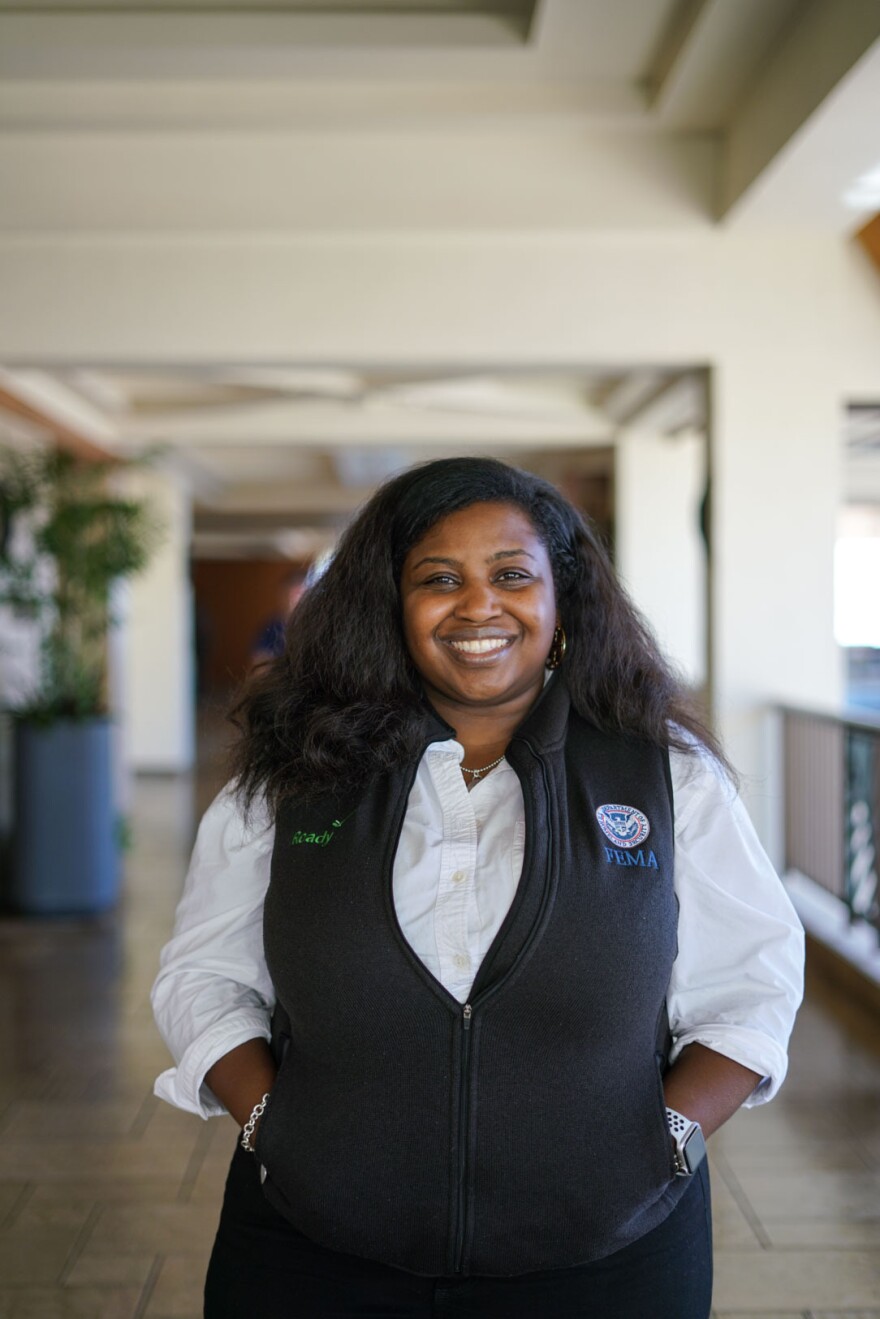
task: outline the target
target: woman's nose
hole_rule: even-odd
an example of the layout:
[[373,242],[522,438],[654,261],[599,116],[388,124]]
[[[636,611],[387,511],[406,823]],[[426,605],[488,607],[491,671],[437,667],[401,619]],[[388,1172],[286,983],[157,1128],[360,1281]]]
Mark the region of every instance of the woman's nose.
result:
[[465,585],[460,594],[456,604],[456,613],[459,617],[481,621],[495,616],[501,611],[497,594],[491,583],[483,582],[474,582]]

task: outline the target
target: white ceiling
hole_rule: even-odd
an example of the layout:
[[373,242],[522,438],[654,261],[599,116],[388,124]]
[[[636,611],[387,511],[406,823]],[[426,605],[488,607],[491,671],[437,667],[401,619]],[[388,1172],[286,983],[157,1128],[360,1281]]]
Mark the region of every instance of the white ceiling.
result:
[[850,229],[875,205],[863,182],[880,163],[879,4],[852,0],[430,0],[235,3],[231,0],[0,1],[0,220],[0,233],[295,232],[494,230],[672,227],[747,214],[755,191],[760,222],[777,217]]
[[[152,235],[242,235],[264,241],[279,235],[510,234],[702,231],[717,224],[815,226],[845,235],[880,206],[880,2],[857,0],[449,0],[263,0],[258,4],[220,0],[0,0],[0,242],[26,236],[68,245],[87,239],[136,242]],[[422,368],[418,372],[268,362],[141,370],[92,363],[80,370],[0,370],[0,396],[18,403],[0,411],[0,436],[21,444],[57,429],[107,452],[129,452],[159,444],[215,517],[263,513],[279,523],[286,507],[301,524],[337,519],[383,476],[416,454],[461,450],[595,452],[631,421],[670,433],[705,425],[702,374],[693,363],[658,373],[645,364],[546,372]]]

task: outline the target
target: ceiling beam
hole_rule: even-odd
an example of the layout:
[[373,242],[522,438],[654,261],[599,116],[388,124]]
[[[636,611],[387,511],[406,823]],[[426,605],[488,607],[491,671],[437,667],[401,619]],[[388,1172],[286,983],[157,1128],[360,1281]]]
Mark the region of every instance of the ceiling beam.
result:
[[603,413],[618,426],[628,425],[652,399],[666,387],[667,373],[651,370],[634,370],[627,373],[606,395],[602,404]]
[[463,445],[471,442],[503,445],[544,443],[579,444],[607,443],[613,427],[593,413],[535,417],[432,410],[376,398],[357,408],[328,399],[322,402],[275,402],[230,408],[201,408],[193,412],[179,411],[130,421],[119,427],[119,445],[136,448],[165,441],[173,445],[214,447],[300,444],[332,447],[354,444],[390,446],[401,444]]
[[708,404],[705,372],[688,372],[677,376],[667,377],[653,394],[645,398],[639,407],[628,419],[627,425],[630,429],[669,436],[676,436],[686,432],[704,432],[708,422]]
[[658,51],[647,79],[647,90],[651,107],[665,129],[688,131],[721,131],[727,124],[735,106],[796,10],[803,6],[804,0],[682,0],[668,27],[666,37]]
[[[803,138],[807,137],[821,120],[821,113],[840,113],[839,99],[848,92],[849,74],[858,75],[858,67],[880,39],[880,3],[876,0],[816,0],[797,10],[773,56],[767,61],[729,124],[723,162],[720,214],[738,219],[748,214],[751,196],[769,186]],[[854,156],[856,148],[869,154],[868,164],[876,162],[876,129],[877,115],[864,125],[864,142],[852,143],[845,133],[831,142],[832,154],[843,149]],[[789,205],[802,210],[805,200],[803,187],[790,197]],[[820,171],[815,187],[827,190],[826,174]],[[859,128],[848,113],[844,120],[850,132]],[[791,191],[785,178],[777,191]],[[810,224],[813,217],[801,215],[801,223]],[[876,69],[870,74],[876,94]],[[829,143],[823,139],[822,152],[827,152]],[[869,87],[860,93],[871,99]]]
[[328,75],[320,79],[217,77],[196,80],[164,79],[161,96],[156,96],[156,81],[146,76],[109,81],[65,78],[40,79],[8,78],[0,86],[0,127],[6,131],[44,129],[68,132],[99,130],[245,130],[249,131],[346,129],[356,125],[359,132],[369,128],[467,128],[471,126],[518,126],[536,119],[554,129],[559,123],[645,125],[645,98],[640,88],[619,78],[556,81],[506,81],[498,78],[441,80],[436,70],[403,78]]
[[95,462],[113,461],[117,457],[80,429],[62,420],[56,415],[23,396],[16,387],[11,374],[0,371],[0,408],[37,426],[41,432],[46,433],[57,446],[86,461]]
[[252,515],[256,509],[265,516],[302,516],[350,514],[372,495],[375,486],[345,487],[311,481],[278,479],[270,483],[238,481],[212,497],[201,496],[199,501],[205,508],[222,515]]
[[705,12],[713,0],[678,0],[672,9],[653,56],[644,80],[646,92],[650,103],[654,105],[665,92]]
[[503,13],[471,11],[374,12],[322,13],[242,9],[238,12],[61,11],[0,13],[0,74],[9,77],[69,77],[73,67],[79,77],[118,78],[144,76],[199,77],[273,77],[294,71],[311,52],[391,50],[399,52],[523,47],[525,36],[523,25],[509,20]]

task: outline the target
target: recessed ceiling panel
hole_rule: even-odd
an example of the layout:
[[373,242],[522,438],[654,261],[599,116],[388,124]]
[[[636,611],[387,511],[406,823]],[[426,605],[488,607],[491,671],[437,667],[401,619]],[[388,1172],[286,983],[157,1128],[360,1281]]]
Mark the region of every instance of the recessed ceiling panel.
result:
[[374,3],[369,0],[250,0],[0,0],[0,11],[26,13],[55,12],[89,13],[102,12],[183,12],[195,10],[251,13],[269,10],[273,11],[324,15],[351,14],[366,16],[373,14],[474,14],[509,18],[513,21],[520,21],[534,10],[536,0],[384,0]]
[[[245,0],[23,0],[0,0],[0,13],[30,16],[39,15],[153,15],[219,14],[245,16],[257,16],[261,14],[284,14],[332,23],[336,20],[378,20],[384,23],[390,18],[405,19],[441,19],[490,20],[509,28],[523,39],[527,35],[534,16],[536,0],[383,0],[379,4],[366,0],[253,0],[252,4]],[[333,28],[327,27],[328,37],[333,38]],[[339,35],[348,35],[348,29],[343,29]]]

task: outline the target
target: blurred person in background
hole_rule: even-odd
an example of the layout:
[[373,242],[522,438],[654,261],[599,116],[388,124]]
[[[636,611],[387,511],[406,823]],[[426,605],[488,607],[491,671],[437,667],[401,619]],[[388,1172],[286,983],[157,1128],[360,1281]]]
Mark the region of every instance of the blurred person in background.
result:
[[298,566],[285,574],[278,587],[278,606],[276,611],[262,626],[254,638],[251,649],[250,664],[252,669],[270,662],[282,654],[284,649],[285,628],[288,620],[307,589],[308,570]]
[[178,1064],[156,1082],[160,1096],[204,1117],[229,1111],[240,1127],[206,1285],[206,1319],[448,1315],[472,1319],[708,1319],[712,1286],[711,1214],[704,1140],[742,1106],[769,1101],[786,1075],[787,1042],[802,989],[803,932],[736,793],[732,771],[616,579],[603,547],[577,511],[547,482],[490,459],[447,459],[405,472],[381,488],[349,528],[326,572],[301,602],[283,654],[253,676],[236,709],[240,735],[229,784],[206,813],[153,997],[157,1020]]

